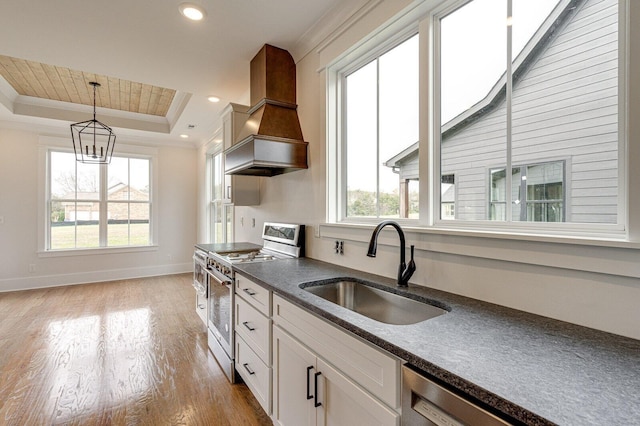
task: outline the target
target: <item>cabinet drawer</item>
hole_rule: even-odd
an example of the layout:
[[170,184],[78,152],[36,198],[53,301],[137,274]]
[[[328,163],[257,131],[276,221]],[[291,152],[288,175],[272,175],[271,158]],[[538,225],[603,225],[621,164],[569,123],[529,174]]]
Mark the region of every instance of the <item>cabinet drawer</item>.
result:
[[285,300],[274,294],[273,299],[273,319],[274,323],[287,331],[301,342],[379,399],[393,409],[400,409],[400,373],[401,361],[397,358],[346,332]]
[[266,316],[271,316],[270,291],[242,275],[236,274],[235,279],[235,292],[240,295],[253,306]]
[[237,332],[236,335],[236,369],[267,414],[271,415],[271,370],[249,346]]
[[266,364],[270,364],[270,348],[271,334],[270,319],[266,317],[260,312],[243,299],[243,297],[236,296],[235,325],[236,332],[242,336],[246,343],[248,343],[254,351]]

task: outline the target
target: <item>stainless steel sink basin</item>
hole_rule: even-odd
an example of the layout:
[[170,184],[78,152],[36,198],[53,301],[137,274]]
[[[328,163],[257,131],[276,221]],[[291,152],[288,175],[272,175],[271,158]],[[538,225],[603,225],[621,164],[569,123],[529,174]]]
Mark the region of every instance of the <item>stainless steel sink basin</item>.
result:
[[326,283],[302,283],[301,288],[322,298],[370,318],[387,324],[406,325],[421,322],[444,314],[448,311],[441,308],[425,302],[373,287],[362,282],[346,279],[342,279]]

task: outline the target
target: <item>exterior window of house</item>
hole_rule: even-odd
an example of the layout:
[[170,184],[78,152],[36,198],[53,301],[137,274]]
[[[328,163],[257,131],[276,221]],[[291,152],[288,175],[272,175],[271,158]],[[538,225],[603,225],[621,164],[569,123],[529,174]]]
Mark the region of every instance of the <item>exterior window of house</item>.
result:
[[[536,222],[563,222],[565,217],[564,188],[565,190],[564,161],[558,162],[512,167],[511,179],[512,220]],[[506,177],[505,168],[490,170],[490,203],[489,216],[490,220],[506,221]]]
[[69,152],[50,150],[48,154],[48,238],[47,249],[52,250],[126,246],[147,246],[151,244],[151,182],[150,178],[151,160],[147,158],[114,157],[109,165],[85,164],[77,162],[73,153]]
[[[618,0],[543,0],[534,2],[523,0],[473,0],[445,13],[437,21],[439,31],[440,133],[440,172],[443,178],[455,173],[458,202],[455,219],[461,221],[548,222],[619,224],[619,118]],[[441,202],[443,213],[450,201],[442,195]],[[548,162],[550,158],[565,158],[566,162]],[[490,169],[488,186],[486,172]],[[496,164],[506,165],[497,169]]]
[[446,175],[441,175],[441,220],[448,220],[455,219],[455,175],[451,174]]
[[416,35],[394,46],[344,77],[345,114],[346,124],[346,216],[352,218],[417,218],[419,214],[418,207],[418,157],[406,149],[417,144],[418,136],[418,76],[418,36]]

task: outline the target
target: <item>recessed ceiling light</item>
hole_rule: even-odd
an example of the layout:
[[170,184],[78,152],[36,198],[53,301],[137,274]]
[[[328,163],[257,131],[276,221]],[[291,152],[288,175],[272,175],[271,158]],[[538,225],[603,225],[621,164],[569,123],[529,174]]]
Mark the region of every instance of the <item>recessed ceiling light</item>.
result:
[[190,138],[189,137],[189,135],[185,134],[181,134],[180,137],[184,139]]
[[210,102],[215,103],[216,103],[220,101],[220,98],[216,96],[210,96],[207,98]]
[[198,21],[202,20],[206,16],[206,12],[201,6],[191,3],[181,3],[179,6],[180,13],[187,18],[191,20]]

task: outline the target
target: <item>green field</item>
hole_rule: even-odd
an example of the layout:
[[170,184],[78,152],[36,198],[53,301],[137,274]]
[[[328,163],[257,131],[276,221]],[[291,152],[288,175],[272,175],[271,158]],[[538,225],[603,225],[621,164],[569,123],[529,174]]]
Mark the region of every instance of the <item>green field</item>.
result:
[[[51,227],[51,249],[95,248],[99,247],[99,230],[98,225],[78,225],[77,227],[71,226],[55,226]],[[144,246],[149,244],[149,224],[144,223],[140,224],[109,224],[107,238],[109,247],[124,246]]]

